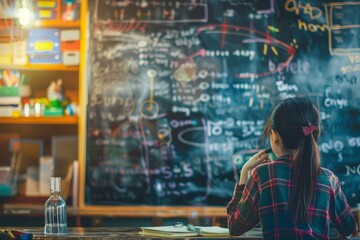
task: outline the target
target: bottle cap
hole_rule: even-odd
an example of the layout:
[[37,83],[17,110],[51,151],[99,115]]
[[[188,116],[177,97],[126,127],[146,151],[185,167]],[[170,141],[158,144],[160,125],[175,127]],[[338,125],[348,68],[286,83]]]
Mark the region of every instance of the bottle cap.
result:
[[50,192],[60,192],[61,190],[61,177],[51,177],[50,180]]

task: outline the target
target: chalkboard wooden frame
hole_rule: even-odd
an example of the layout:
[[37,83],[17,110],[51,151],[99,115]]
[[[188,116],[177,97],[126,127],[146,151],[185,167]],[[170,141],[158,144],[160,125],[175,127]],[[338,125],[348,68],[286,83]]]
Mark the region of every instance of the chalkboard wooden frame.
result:
[[80,80],[79,87],[79,92],[80,108],[84,113],[79,115],[78,132],[78,144],[79,152],[78,150],[79,168],[79,197],[78,199],[79,203],[74,203],[81,208],[85,208],[85,186],[86,158],[86,110],[87,102],[86,95],[87,97],[86,80],[86,63],[87,55],[86,51],[88,46],[87,41],[87,30],[88,24],[87,20],[88,16],[87,9],[88,7],[87,0],[81,2],[80,17],[80,37],[81,35],[80,44],[80,59],[79,76]]
[[[80,171],[80,181],[79,204],[80,208],[91,209],[102,211],[111,210],[127,213],[129,213],[129,209],[134,210],[134,214],[139,214],[139,216],[143,216],[143,211],[150,215],[153,214],[155,215],[161,213],[160,215],[168,216],[164,213],[169,213],[169,217],[174,212],[179,211],[180,215],[187,216],[193,211],[201,213],[221,216],[225,216],[223,213],[224,207],[198,207],[176,206],[169,207],[157,206],[132,206],[94,205],[87,205],[85,198],[86,188],[85,184],[86,170],[86,157],[87,151],[86,147],[87,143],[86,131],[87,131],[86,125],[87,117],[87,96],[88,96],[86,83],[87,79],[86,75],[89,70],[86,67],[88,59],[87,52],[89,44],[86,37],[89,33],[89,18],[88,7],[88,0],[82,2],[81,7],[81,52],[80,77],[81,81],[79,86],[80,92],[79,94],[82,113],[79,119],[79,149]],[[324,89],[324,92],[319,92],[322,94],[329,94],[329,100],[334,101],[334,99],[330,99],[331,95],[327,92],[326,87],[319,83],[319,86],[316,85],[310,84],[302,86],[307,89],[301,91],[306,94],[311,95],[311,91],[315,88]],[[337,146],[333,146],[332,138],[329,143],[325,142],[320,147],[324,152],[331,150]],[[285,69],[281,68],[282,64],[278,65],[278,66],[271,62],[269,64],[269,69],[272,68],[280,69],[279,71],[285,71]],[[338,75],[336,75],[333,81],[348,81],[352,83],[354,79],[345,80],[341,78],[337,79]],[[344,170],[351,174],[356,171],[355,167],[350,169],[350,167]],[[299,86],[289,84],[291,85],[278,86],[285,88],[293,88]],[[300,64],[296,65],[288,65],[289,67],[286,71],[287,71],[293,67],[297,71],[296,66],[300,66]],[[335,159],[339,162],[343,161],[343,156],[341,155]],[[330,163],[330,170],[336,170],[337,165],[332,166]],[[324,96],[313,95],[314,98],[319,99]],[[307,33],[303,36],[307,36],[312,33],[306,29]],[[292,54],[295,47],[291,47],[289,52]],[[308,62],[305,67],[306,69],[310,66]],[[358,101],[357,95],[352,98]],[[319,68],[319,72],[327,70]],[[253,105],[253,102],[249,100],[249,105]],[[347,139],[339,139],[343,141],[346,143]],[[357,110],[356,103],[353,105],[355,106],[354,110]],[[353,116],[348,112],[349,118]],[[346,122],[344,116],[344,120],[341,124]],[[320,56],[325,58],[328,55]],[[358,145],[351,147],[358,148]],[[353,144],[349,142],[349,146]],[[341,113],[341,110],[336,112]],[[304,25],[298,25],[302,27]],[[340,106],[341,109],[344,106]],[[321,73],[318,75],[322,76]]]

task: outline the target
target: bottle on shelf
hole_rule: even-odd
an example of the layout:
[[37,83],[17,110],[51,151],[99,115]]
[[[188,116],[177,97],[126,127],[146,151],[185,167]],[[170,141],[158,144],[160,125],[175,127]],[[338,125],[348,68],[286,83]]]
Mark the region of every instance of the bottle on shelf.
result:
[[64,235],[68,233],[67,222],[67,215],[66,204],[64,200],[60,195],[61,189],[61,177],[50,177],[50,195],[49,199],[45,202],[45,219],[44,234],[49,235]]
[[23,102],[23,111],[22,109],[23,113],[23,116],[28,117],[30,117],[30,101],[29,99],[25,99]]

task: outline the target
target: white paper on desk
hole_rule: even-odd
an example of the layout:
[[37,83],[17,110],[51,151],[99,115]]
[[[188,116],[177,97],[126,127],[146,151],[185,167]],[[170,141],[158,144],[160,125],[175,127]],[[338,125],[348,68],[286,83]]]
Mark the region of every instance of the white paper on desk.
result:
[[198,231],[190,231],[187,226],[178,227],[170,226],[161,226],[159,227],[143,227],[141,228],[143,231],[155,233],[190,233],[195,233],[196,235],[203,236],[230,236],[228,228],[224,228],[216,226],[194,226],[200,230]]
[[230,235],[228,228],[224,228],[216,226],[207,226],[209,227],[195,226],[200,229],[200,235],[205,236],[217,235],[218,236],[226,235]]
[[156,231],[163,232],[174,232],[185,233],[189,232],[188,228],[185,226],[180,227],[168,226],[161,226],[157,227],[141,227],[142,230]]

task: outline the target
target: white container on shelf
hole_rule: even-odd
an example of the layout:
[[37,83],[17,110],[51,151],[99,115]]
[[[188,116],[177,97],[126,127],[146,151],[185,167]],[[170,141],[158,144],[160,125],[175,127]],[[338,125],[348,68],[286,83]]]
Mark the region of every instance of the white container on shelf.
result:
[[64,51],[63,54],[63,64],[66,65],[71,66],[75,65],[79,65],[80,61],[80,55],[79,51]]

